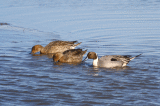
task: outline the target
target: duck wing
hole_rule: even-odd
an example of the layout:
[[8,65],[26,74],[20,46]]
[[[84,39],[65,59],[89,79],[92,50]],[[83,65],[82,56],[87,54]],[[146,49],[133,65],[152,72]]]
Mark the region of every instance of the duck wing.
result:
[[126,66],[129,62],[135,58],[140,56],[142,54],[140,54],[138,55],[134,57],[133,57],[130,55],[123,55],[125,56],[119,55],[113,55],[113,58],[112,56],[111,61],[121,61],[123,63],[122,66]]

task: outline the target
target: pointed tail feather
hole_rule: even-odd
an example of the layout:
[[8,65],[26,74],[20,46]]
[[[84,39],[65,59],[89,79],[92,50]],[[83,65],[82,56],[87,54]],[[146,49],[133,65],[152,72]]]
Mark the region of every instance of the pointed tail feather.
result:
[[81,42],[77,44],[74,45],[76,46],[80,45],[82,42]]
[[87,48],[84,52],[83,50],[83,55],[87,52]]
[[140,56],[141,54],[142,56],[142,53],[138,55],[129,59],[127,59],[124,61],[122,62],[124,62],[122,66],[126,66],[129,62],[135,58]]
[[73,44],[70,48],[71,49],[76,49],[74,48],[82,43],[83,42],[81,42],[77,44]]
[[140,56],[141,54],[142,56],[142,53],[134,57],[130,58],[130,60],[134,60],[133,59]]

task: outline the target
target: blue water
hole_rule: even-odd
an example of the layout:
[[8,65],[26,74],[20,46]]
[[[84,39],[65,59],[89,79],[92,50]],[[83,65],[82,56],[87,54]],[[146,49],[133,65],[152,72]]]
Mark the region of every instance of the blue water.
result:
[[[160,106],[160,90],[160,56],[159,58],[160,50],[160,0],[99,0],[100,1],[92,0],[81,0],[76,1],[72,0],[68,1],[64,0],[58,1],[46,0],[23,0],[19,1],[13,0],[6,0],[4,1],[0,1],[0,68],[0,105],[8,106],[11,105],[52,105],[81,106],[104,105],[135,105]],[[55,64],[52,59],[46,55],[36,56],[30,54],[32,46],[39,44],[44,46],[55,40],[65,40],[69,41],[76,40],[83,43],[76,48],[88,49],[88,52],[92,51],[97,53],[99,57],[106,55],[132,55],[134,56],[143,53],[141,56],[131,61],[127,67],[118,69],[96,68],[92,67],[92,60],[89,60],[84,63],[76,65],[74,64]],[[2,23],[8,23],[8,25],[2,25]]]

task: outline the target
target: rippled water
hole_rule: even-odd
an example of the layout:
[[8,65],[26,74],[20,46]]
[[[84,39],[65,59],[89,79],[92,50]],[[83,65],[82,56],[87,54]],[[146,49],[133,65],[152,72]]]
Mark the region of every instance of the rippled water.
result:
[[[156,106],[160,105],[160,56],[159,58],[160,50],[160,0],[114,0],[96,1],[92,0],[84,1],[76,1],[72,0],[68,1],[63,0],[61,1],[26,0],[17,1],[15,0],[5,0],[0,3],[0,49],[0,105],[50,105],[72,105],[76,106],[105,105],[140,105]],[[76,65],[74,64],[57,64],[53,63],[52,59],[45,55],[37,56],[29,54],[33,45],[40,44],[44,46],[54,40],[77,40],[83,43],[78,48],[88,49],[88,52],[93,51],[97,53],[99,57],[105,55],[132,55],[134,56],[143,53],[143,55],[130,62],[127,67],[118,69],[94,68],[92,65],[92,60],[89,60],[84,63]]]

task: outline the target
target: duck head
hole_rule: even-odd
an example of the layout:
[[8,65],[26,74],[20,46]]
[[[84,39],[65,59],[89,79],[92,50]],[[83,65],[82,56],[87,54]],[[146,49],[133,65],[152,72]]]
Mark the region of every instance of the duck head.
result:
[[83,62],[89,59],[97,59],[98,56],[97,55],[95,52],[90,52],[86,55],[88,56],[83,60]]
[[36,52],[40,52],[42,50],[43,46],[39,45],[36,45],[32,47],[31,54],[35,54]]
[[53,60],[54,62],[58,62],[61,58],[63,55],[63,53],[62,53],[58,52],[60,53],[55,53],[53,56]]

